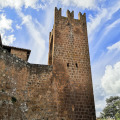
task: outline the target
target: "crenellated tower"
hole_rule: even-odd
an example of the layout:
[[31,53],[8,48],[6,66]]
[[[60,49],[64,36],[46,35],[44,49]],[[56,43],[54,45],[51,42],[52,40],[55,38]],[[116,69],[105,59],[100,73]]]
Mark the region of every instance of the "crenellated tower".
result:
[[53,77],[52,81],[57,98],[56,103],[57,104],[58,116],[59,119],[70,120],[96,120],[95,114],[95,110],[94,99],[92,82],[91,71],[89,52],[88,40],[87,31],[86,18],[86,14],[79,13],[78,15],[78,19],[74,19],[74,11],[70,12],[71,11],[67,10],[67,17],[63,17],[61,14],[61,8],[58,10],[56,7],[55,9],[54,22],[54,26],[49,38],[49,52],[48,63],[49,65],[53,65]]

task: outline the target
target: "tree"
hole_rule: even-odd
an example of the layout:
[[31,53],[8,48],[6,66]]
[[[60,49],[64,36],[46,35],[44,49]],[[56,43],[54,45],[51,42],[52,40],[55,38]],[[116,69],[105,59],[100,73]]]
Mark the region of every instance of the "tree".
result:
[[117,112],[115,116],[116,120],[120,120],[120,112]]
[[106,99],[106,106],[103,110],[101,114],[101,117],[104,118],[108,118],[111,117],[109,118],[114,118],[118,120],[120,120],[120,97],[118,96],[111,96],[110,98]]

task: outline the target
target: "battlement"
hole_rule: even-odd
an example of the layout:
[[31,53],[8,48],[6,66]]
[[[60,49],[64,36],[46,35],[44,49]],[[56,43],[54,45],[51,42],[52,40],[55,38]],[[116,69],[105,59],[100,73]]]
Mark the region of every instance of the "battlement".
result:
[[74,11],[70,12],[71,11],[67,10],[67,14],[66,12],[68,18],[74,19]]
[[62,11],[61,7],[59,10],[56,6],[55,8],[55,15],[61,16],[61,11]]
[[79,12],[78,15],[78,20],[80,20],[86,18],[86,13],[83,14],[83,16],[81,12]]
[[80,21],[82,21],[86,22],[86,13],[82,14],[80,11],[78,14],[78,19],[74,19],[74,11],[70,12],[71,11],[67,10],[66,15],[66,17],[62,16],[62,9],[60,8],[59,10],[56,6],[55,9],[55,17],[61,18],[59,17],[71,19],[72,21],[72,19]]

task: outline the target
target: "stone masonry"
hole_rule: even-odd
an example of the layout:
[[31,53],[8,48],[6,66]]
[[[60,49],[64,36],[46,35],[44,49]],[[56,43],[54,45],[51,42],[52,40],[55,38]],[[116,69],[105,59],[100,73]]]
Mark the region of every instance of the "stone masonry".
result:
[[74,12],[67,11],[67,17],[63,17],[61,14],[61,9],[55,8],[54,23],[53,29],[49,36],[49,46],[48,65],[32,64],[28,63],[27,61],[29,57],[30,50],[8,46],[3,45],[0,38],[0,120],[96,120],[94,100],[92,82],[90,62],[88,42],[87,31],[86,18],[86,14],[78,13],[78,19],[74,19]]

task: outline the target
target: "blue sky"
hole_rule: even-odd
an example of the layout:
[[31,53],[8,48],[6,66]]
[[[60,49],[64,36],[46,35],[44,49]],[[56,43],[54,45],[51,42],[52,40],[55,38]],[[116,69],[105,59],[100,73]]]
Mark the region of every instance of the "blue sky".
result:
[[74,10],[75,18],[77,19],[78,13],[81,12],[83,13],[86,12],[87,20],[88,37],[89,43],[90,54],[91,62],[92,75],[94,91],[95,99],[96,111],[97,117],[105,105],[105,99],[112,95],[120,95],[120,0],[40,0],[0,0],[0,31],[2,38],[4,44],[23,48],[27,48],[32,50],[31,55],[28,61],[32,63],[43,64],[47,64],[48,57],[49,33],[53,27],[54,19],[54,10],[55,6],[62,9],[62,15],[65,16],[68,8],[70,11]]

